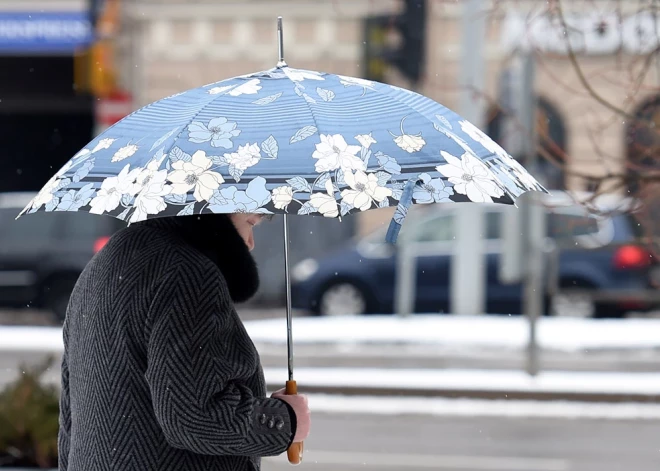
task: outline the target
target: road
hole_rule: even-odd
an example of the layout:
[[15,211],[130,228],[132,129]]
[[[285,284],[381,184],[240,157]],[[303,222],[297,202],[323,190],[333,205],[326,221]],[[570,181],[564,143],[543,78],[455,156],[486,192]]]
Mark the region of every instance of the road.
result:
[[[454,418],[411,416],[347,415],[314,414],[313,433],[305,445],[304,469],[319,471],[395,470],[400,471],[445,470],[478,471],[657,471],[660,460],[660,422],[611,421],[552,419],[466,418]],[[291,468],[284,457],[264,459],[263,471],[283,471]]]

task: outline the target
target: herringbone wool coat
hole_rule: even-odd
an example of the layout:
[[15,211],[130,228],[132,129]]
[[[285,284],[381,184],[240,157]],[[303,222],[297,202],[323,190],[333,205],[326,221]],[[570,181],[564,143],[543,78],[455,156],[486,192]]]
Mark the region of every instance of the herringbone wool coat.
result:
[[266,397],[265,383],[258,354],[233,306],[254,294],[258,285],[256,267],[244,243],[227,217],[214,215],[215,219],[191,217],[162,219],[135,224],[117,233],[86,267],[73,292],[65,322],[59,443],[60,471],[239,471],[260,469],[260,457],[282,454],[288,447],[295,431],[295,414],[283,401]]

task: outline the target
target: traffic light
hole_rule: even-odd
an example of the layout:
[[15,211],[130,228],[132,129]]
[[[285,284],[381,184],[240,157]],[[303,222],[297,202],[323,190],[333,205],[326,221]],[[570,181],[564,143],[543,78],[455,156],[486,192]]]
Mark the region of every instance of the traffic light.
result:
[[[405,0],[405,8],[400,15],[393,16],[389,15],[369,17],[365,19],[365,50],[366,78],[379,81],[384,81],[385,72],[388,66],[396,67],[401,73],[414,84],[418,83],[423,73],[425,58],[426,10],[426,0]],[[399,39],[396,45],[391,45],[389,40],[392,35],[391,33],[398,33]]]
[[95,32],[95,41],[88,49],[80,51],[75,55],[75,85],[77,92],[90,93],[97,97],[108,97],[116,91],[118,84],[118,79],[115,60],[115,39],[119,24],[120,14],[120,0],[88,0],[90,21],[93,25]]

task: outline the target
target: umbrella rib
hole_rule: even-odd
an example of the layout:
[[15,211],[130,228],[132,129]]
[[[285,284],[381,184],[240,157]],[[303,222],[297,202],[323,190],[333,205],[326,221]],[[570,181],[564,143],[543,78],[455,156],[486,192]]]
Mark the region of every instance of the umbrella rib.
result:
[[[296,94],[298,97],[302,99],[309,110],[313,121],[318,133],[319,133],[320,136],[320,129],[318,125],[318,123],[311,106],[309,102],[303,98],[303,97]],[[296,85],[293,80],[291,80],[287,75],[287,79],[289,79],[294,86]]]
[[187,125],[184,125],[182,129],[177,133],[175,137],[172,141],[172,144],[165,154],[169,153],[170,150],[175,147],[177,142],[183,133],[188,127],[202,112],[206,110],[207,107],[215,102],[216,98],[214,98],[203,105],[192,117]]

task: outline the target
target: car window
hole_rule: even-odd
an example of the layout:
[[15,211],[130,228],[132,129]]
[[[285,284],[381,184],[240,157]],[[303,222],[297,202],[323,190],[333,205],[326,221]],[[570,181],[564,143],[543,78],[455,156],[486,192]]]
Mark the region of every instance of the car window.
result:
[[17,220],[15,219],[20,210],[15,208],[4,208],[0,210],[0,236],[3,241],[32,241],[49,239],[54,237],[55,231],[59,224],[61,224],[61,213],[57,213],[37,212],[33,214],[25,215]]
[[117,229],[117,224],[113,224],[114,221],[108,216],[102,216],[91,214],[84,212],[66,212],[66,224],[62,234],[65,239],[89,240],[104,236],[108,236]]
[[547,225],[549,237],[561,241],[566,241],[574,239],[581,236],[595,236],[600,230],[598,218],[587,215],[553,212],[547,213]]
[[486,220],[485,221],[485,238],[488,240],[497,240],[501,239],[502,235],[502,212],[496,211],[489,211],[485,213]]
[[454,217],[450,214],[445,215],[421,222],[414,231],[416,241],[423,242],[442,242],[453,241],[455,237]]

